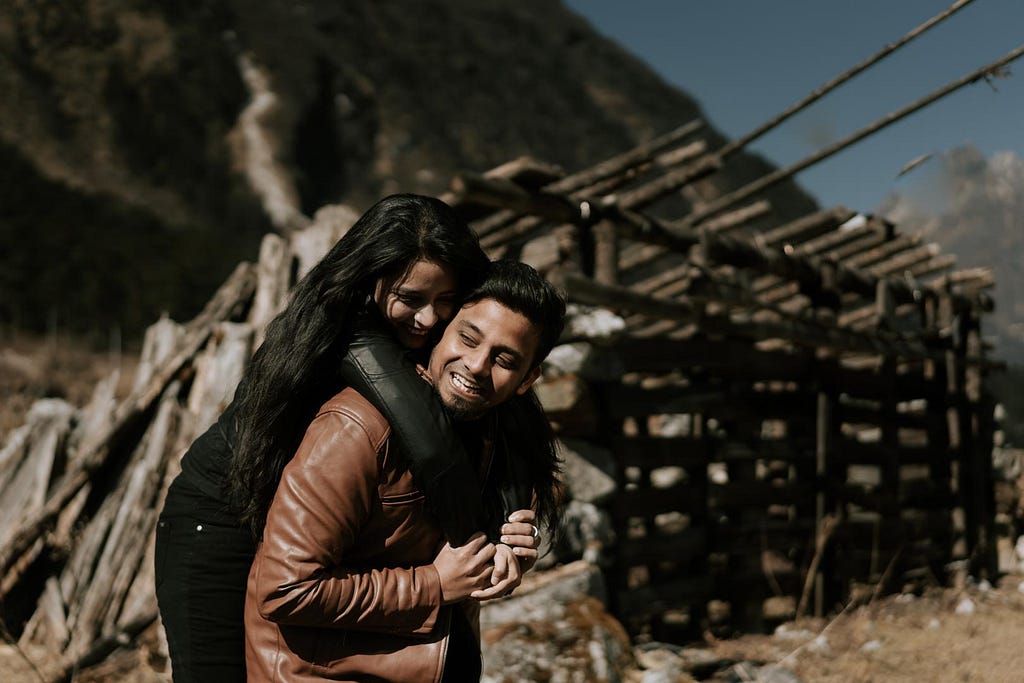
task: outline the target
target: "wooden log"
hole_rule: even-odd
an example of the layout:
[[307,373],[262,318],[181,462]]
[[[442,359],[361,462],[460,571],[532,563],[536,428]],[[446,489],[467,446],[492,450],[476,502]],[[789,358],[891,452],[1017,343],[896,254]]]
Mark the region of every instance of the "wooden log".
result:
[[163,314],[158,321],[147,328],[144,338],[142,350],[133,383],[132,392],[138,392],[147,386],[159,368],[175,349],[184,333],[183,327]]
[[626,192],[621,193],[616,199],[616,206],[625,209],[634,209],[645,206],[681,188],[704,178],[720,170],[722,163],[720,158],[713,154],[707,154],[681,168],[671,170],[663,174],[658,178]]
[[62,652],[66,646],[69,636],[66,624],[66,606],[61,593],[58,580],[54,577],[48,577],[39,601],[38,607],[26,623],[18,642],[19,647],[24,648],[33,643],[42,645],[47,651],[54,653]]
[[[110,452],[110,446],[131,429],[162,393],[166,386],[207,340],[217,322],[230,318],[240,306],[249,301],[255,287],[254,268],[249,264],[240,264],[203,310],[187,327],[185,334],[167,361],[157,370],[149,384],[134,391],[120,404],[113,425],[93,449],[79,456],[52,489],[45,505],[22,524],[6,545],[0,548],[0,575],[6,575],[23,554],[30,549],[38,538],[53,526],[62,509],[89,481],[93,473],[105,463]],[[0,591],[0,600],[7,594]]]
[[[589,168],[544,185],[549,192],[572,193],[623,174],[650,160],[652,156],[692,135],[705,126],[704,122],[698,119],[685,124],[619,155],[612,157]],[[510,210],[501,210],[489,219],[474,226],[480,236],[484,236],[498,227],[506,225],[516,218],[517,214]],[[441,196],[448,204],[458,203],[459,197],[453,193]],[[509,177],[507,173],[498,173],[499,167],[484,174],[490,177]]]
[[307,275],[310,270],[318,263],[360,217],[355,211],[345,205],[334,205],[319,210],[313,223],[303,229],[291,233],[288,238],[287,251],[290,255],[289,260],[294,263],[294,274],[290,267],[283,273],[282,284],[285,288],[284,295],[288,292],[293,284]]
[[599,283],[614,285],[618,283],[619,255],[619,246],[615,224],[608,220],[603,220],[592,227],[594,238],[594,279]]
[[190,425],[192,440],[213,424],[231,401],[235,388],[242,377],[251,357],[254,331],[250,324],[223,322],[218,327],[210,342],[194,360],[195,374],[186,403],[188,410],[195,416]]
[[872,275],[883,276],[902,271],[920,262],[928,260],[938,255],[941,250],[937,244],[931,243],[914,248],[906,250],[871,266],[866,271]]
[[763,233],[761,237],[767,246],[784,249],[787,245],[794,250],[802,243],[825,234],[830,233],[854,216],[855,212],[845,207],[837,207],[810,214]]
[[89,403],[79,413],[77,423],[69,441],[68,450],[72,453],[81,453],[91,449],[101,437],[110,427],[113,421],[117,403],[116,391],[120,376],[120,370],[115,370],[94,387]]
[[0,547],[17,533],[17,527],[44,505],[48,489],[59,457],[63,457],[63,451],[71,430],[74,408],[62,399],[40,399],[35,402],[28,412],[26,425],[5,448],[0,458],[7,463],[5,477],[0,483],[0,510],[8,511],[0,529]]
[[54,667],[47,667],[44,683],[64,683],[72,672],[86,668],[102,661],[113,651],[130,643],[140,634],[157,621],[158,613],[154,608],[152,611],[126,624],[114,633],[105,634],[93,642],[81,653],[70,653],[63,655]]
[[273,233],[269,233],[262,239],[256,275],[257,280],[253,302],[247,320],[254,330],[253,348],[257,348],[262,342],[266,326],[284,307],[291,285],[291,256],[286,240]]
[[168,385],[155,417],[113,492],[103,503],[103,511],[90,525],[102,540],[99,553],[89,565],[92,570],[84,576],[78,575],[75,580],[88,589],[79,593],[80,599],[72,603],[69,618],[71,635],[68,652],[80,654],[105,631],[114,627],[132,578],[135,574],[155,523],[154,497],[163,479],[164,464],[177,406],[177,398],[180,388],[178,381]]
[[467,172],[461,172],[452,179],[452,189],[463,201],[475,203],[496,208],[509,208],[516,213],[529,214],[560,223],[583,223],[587,222],[579,203],[562,194],[542,191],[532,192],[510,180],[497,178],[490,178],[483,175]]
[[[773,207],[768,200],[758,200],[747,205],[721,215],[708,221],[701,226],[704,231],[715,233],[725,233],[740,227],[744,224],[768,214]],[[677,226],[671,221],[669,227],[684,227],[685,223],[681,223]]]
[[[842,262],[850,257],[867,249],[873,248],[884,241],[885,236],[877,231],[869,231],[868,233],[858,237],[845,244],[834,246],[826,250],[807,254],[808,256],[819,255],[823,262]],[[753,288],[758,294],[758,298],[768,303],[776,303],[785,300],[799,292],[797,283],[788,283],[785,278],[775,275],[768,275],[755,280]],[[845,261],[844,266],[853,266],[849,261]]]
[[845,259],[844,264],[852,268],[866,269],[875,264],[911,248],[918,246],[922,239],[920,235],[909,236],[905,235],[900,235],[869,250],[854,254]]
[[[481,233],[481,245],[488,251],[510,241],[527,239],[548,221],[579,223],[598,220],[603,206],[615,204],[621,208],[629,207],[614,195],[598,202],[592,198],[608,195],[627,176],[619,176],[569,190],[575,183],[564,182],[554,183],[544,188],[535,205],[538,215],[526,216],[510,222],[492,218],[475,226]],[[511,203],[497,205],[513,207],[507,210],[513,217],[524,212],[519,209],[531,205],[531,200],[510,188],[497,185],[490,188],[478,183],[472,190],[492,197],[486,202],[492,205],[500,201],[499,196],[508,192]],[[656,163],[681,163],[698,157],[705,152],[706,147],[703,142],[696,142],[677,150],[670,156],[660,158]],[[551,208],[550,199],[552,195],[556,196],[563,195],[572,203],[579,203],[582,208],[578,215],[571,220],[561,220],[566,215],[565,207]],[[481,197],[477,195],[476,200],[481,202]],[[496,216],[506,217],[500,212]]]

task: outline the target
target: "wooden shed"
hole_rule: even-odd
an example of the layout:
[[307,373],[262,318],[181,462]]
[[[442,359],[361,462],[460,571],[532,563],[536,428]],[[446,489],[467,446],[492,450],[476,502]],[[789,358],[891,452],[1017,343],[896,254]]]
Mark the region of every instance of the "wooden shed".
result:
[[596,330],[571,323],[564,343],[576,343],[580,362],[569,372],[547,375],[537,389],[561,436],[584,439],[612,453],[618,489],[608,507],[617,536],[611,573],[616,613],[632,628],[672,640],[700,628],[755,630],[798,615],[829,613],[860,583],[888,590],[929,580],[943,581],[955,567],[991,577],[996,570],[991,462],[994,403],[985,382],[993,366],[979,332],[993,282],[988,269],[955,270],[955,257],[883,220],[837,206],[781,223],[766,200],[735,203],[693,187],[720,169],[721,158],[696,138],[701,126],[694,123],[592,168],[564,176],[546,165],[523,158],[482,175],[462,174],[447,197],[471,221],[491,255],[529,261],[565,290],[577,319],[596,309],[614,315],[614,324]]

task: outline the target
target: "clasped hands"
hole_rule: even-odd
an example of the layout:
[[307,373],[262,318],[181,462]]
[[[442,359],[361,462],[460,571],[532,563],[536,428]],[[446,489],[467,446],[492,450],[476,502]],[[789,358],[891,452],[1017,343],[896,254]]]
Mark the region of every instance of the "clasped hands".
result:
[[490,543],[483,532],[476,533],[463,545],[456,547],[446,543],[433,562],[440,579],[443,603],[448,604],[470,598],[483,601],[504,596],[520,585],[522,575],[537,562],[539,539],[534,524],[536,520],[533,510],[518,510],[510,515],[507,522],[501,527],[500,543]]

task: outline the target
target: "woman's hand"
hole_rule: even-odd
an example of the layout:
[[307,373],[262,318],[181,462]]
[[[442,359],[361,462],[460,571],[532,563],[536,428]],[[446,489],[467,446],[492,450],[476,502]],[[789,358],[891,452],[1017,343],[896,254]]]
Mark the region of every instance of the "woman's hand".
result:
[[522,575],[519,564],[512,548],[504,544],[495,545],[494,568],[491,578],[491,587],[475,591],[469,597],[482,601],[505,596],[520,585]]
[[480,590],[492,587],[491,579],[494,569],[492,562],[495,556],[495,546],[487,541],[486,535],[482,532],[477,532],[462,546],[453,548],[450,544],[445,544],[434,560],[433,565],[438,573],[441,586],[443,604],[448,604],[464,600]]
[[519,568],[524,574],[531,569],[538,559],[538,550],[540,543],[539,529],[535,526],[536,515],[533,510],[526,509],[515,511],[509,515],[508,522],[501,527],[501,534],[500,541],[511,548],[517,559]]

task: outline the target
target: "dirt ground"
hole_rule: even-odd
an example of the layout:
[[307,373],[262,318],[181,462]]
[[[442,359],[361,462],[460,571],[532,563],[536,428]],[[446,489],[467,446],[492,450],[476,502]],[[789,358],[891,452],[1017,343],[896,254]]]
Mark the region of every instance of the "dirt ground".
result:
[[917,597],[909,594],[890,596],[842,614],[826,624],[812,621],[786,625],[781,634],[766,636],[751,635],[712,644],[711,648],[717,655],[731,659],[781,664],[807,683],[967,683],[1016,683],[1024,680],[1024,575],[1006,575],[993,587],[971,585],[958,589],[932,589]]
[[[705,645],[710,652],[726,661],[750,661],[759,664],[777,664],[793,672],[805,683],[1018,683],[1024,680],[1024,591],[1024,575],[1006,575],[991,589],[971,585],[958,589],[931,589],[920,596],[904,595],[889,596],[844,613],[826,623],[812,620],[787,625],[777,635],[749,635]],[[169,683],[165,662],[156,654],[152,637],[140,649],[120,651],[97,667],[76,673],[72,680],[78,683]],[[0,679],[8,683],[40,683],[53,659],[38,651],[20,653],[7,646],[0,648]],[[38,663],[38,674],[24,661],[23,653]]]

